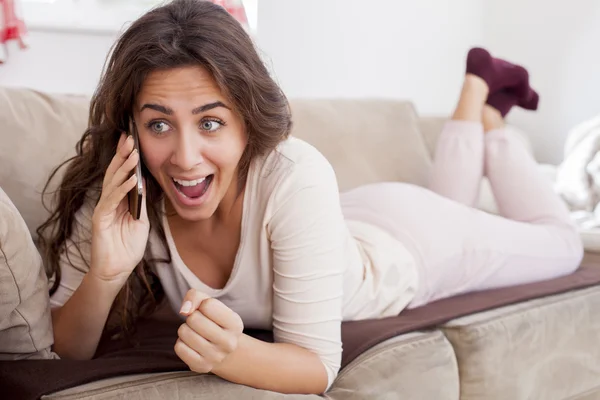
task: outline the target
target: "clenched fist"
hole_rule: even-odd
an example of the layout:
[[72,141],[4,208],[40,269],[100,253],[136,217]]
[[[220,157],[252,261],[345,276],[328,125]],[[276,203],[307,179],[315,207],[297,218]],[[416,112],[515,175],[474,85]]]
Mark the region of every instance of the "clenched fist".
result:
[[178,339],[175,345],[175,351],[179,358],[187,364],[192,371],[200,373],[207,373],[224,361],[227,356],[236,350],[239,338],[242,334],[244,326],[241,317],[218,300],[212,298],[192,288],[186,295],[180,313],[187,316],[186,322],[181,325],[178,331]]

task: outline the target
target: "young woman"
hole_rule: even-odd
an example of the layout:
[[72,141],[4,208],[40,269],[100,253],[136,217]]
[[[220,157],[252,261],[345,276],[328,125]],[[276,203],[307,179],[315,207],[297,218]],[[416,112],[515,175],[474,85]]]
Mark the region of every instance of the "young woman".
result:
[[[286,98],[267,72],[245,31],[222,8],[201,0],[176,0],[141,17],[119,38],[91,104],[90,123],[61,183],[58,206],[52,217],[39,231],[46,236],[46,257],[55,276],[52,300],[56,352],[63,358],[91,359],[102,332],[115,322],[128,329],[138,316],[150,314],[163,297],[183,316],[175,353],[196,372],[211,372],[233,382],[280,392],[323,393],[335,379],[341,360],[340,321],[393,316],[405,309],[464,292],[553,278],[576,270],[582,256],[582,246],[565,208],[522,147],[505,134],[503,116],[514,106],[536,109],[538,96],[530,88],[525,69],[493,58],[483,48],[470,51],[463,88],[455,113],[442,132],[431,179],[431,190],[403,183],[383,183],[360,187],[340,196],[332,167],[316,149],[290,135],[291,118]],[[137,183],[130,174],[137,162],[142,162],[146,190],[140,220],[134,220],[128,211],[127,194]],[[472,208],[483,172],[488,176],[503,216],[495,216]],[[275,343],[265,343],[242,334],[244,326],[274,330]],[[134,150],[132,138],[124,134],[132,117],[141,143],[141,155]]]

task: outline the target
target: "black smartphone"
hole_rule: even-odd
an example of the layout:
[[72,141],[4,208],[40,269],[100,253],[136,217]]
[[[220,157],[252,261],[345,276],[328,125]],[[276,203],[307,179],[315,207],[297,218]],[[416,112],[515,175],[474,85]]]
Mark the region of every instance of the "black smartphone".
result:
[[136,166],[132,171],[131,175],[136,174],[137,176],[137,181],[136,185],[128,194],[129,210],[134,219],[139,219],[141,214],[143,191],[143,185],[141,163],[141,155],[138,134],[134,120],[131,117],[129,124],[129,134],[133,137],[134,143],[134,147],[137,151],[139,156],[139,161]]

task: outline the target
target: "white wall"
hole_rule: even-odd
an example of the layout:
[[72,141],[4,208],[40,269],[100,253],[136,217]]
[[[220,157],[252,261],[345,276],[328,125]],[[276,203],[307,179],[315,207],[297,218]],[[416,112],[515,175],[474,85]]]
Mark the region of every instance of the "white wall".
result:
[[0,86],[30,87],[41,91],[54,93],[87,94],[93,93],[101,73],[106,56],[114,40],[114,35],[85,35],[69,33],[35,32],[30,32],[29,39],[30,48],[24,51],[19,50],[14,42],[10,42],[8,63],[0,66]]
[[[483,10],[478,0],[455,0],[451,8],[449,1],[431,0],[412,1],[376,0],[368,2],[356,0],[259,0],[257,41],[266,58],[271,61],[278,79],[290,97],[380,97],[413,99],[422,113],[447,113],[455,101],[464,69],[463,57],[469,47],[482,41],[483,29],[480,22]],[[115,36],[33,31],[30,36],[31,48],[25,51],[12,50],[9,62],[0,68],[0,85],[33,87],[42,91],[91,94],[95,88],[106,56]]]
[[448,113],[455,102],[464,72],[464,57],[470,46],[481,43],[483,38],[483,3],[479,0],[421,0],[417,1],[403,0],[260,0],[258,18],[258,43],[269,59],[280,83],[289,97],[376,97],[413,99],[421,113]]
[[516,110],[509,115],[509,121],[525,129],[532,139],[537,158],[543,162],[558,162],[562,159],[563,143],[570,128],[588,118],[600,114],[600,0],[559,1],[537,0],[491,0],[486,3],[484,35],[486,45],[501,56],[516,60],[529,69],[532,83],[540,94],[540,103],[538,111],[534,113]]
[[[508,120],[530,133],[539,161],[560,162],[565,135],[571,127],[600,111],[600,49],[600,0],[553,2],[542,0],[373,0],[259,0],[257,43],[272,66],[279,81],[290,97],[378,97],[412,99],[421,114],[448,114],[454,105],[464,71],[464,58],[471,45],[484,45],[500,56],[515,60],[530,69],[533,84],[541,95],[540,110],[536,113],[514,110]],[[0,66],[0,85],[25,86],[49,92],[79,93],[90,94],[94,90],[107,53],[115,36],[33,31],[30,36],[31,49],[24,51],[12,50],[8,64]]]
[[259,0],[258,42],[270,58],[280,82],[291,97],[387,97],[413,99],[420,113],[449,113],[453,107],[464,71],[464,56],[471,45],[484,45],[496,55],[518,62],[529,68],[532,83],[539,93],[541,100],[537,113],[514,109],[507,119],[530,135],[538,159],[542,162],[558,163],[561,159],[565,137],[573,126],[600,112],[600,0],[559,1],[535,0],[422,0],[418,1],[400,0],[375,1],[343,0]]

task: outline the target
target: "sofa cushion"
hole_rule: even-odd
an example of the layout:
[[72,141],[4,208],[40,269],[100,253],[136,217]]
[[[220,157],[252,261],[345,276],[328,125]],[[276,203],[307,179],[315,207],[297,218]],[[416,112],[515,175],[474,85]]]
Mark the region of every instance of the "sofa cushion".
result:
[[[374,347],[360,356],[342,370],[328,394],[330,400],[346,400],[396,398],[404,393],[407,397],[423,400],[457,400],[459,394],[457,365],[452,348],[440,331],[421,333],[412,333],[393,338]],[[114,378],[98,381],[45,396],[44,399],[65,400],[76,399],[98,400],[122,398],[151,400],[168,398],[219,399],[225,400],[254,399],[268,400],[272,399],[295,400],[323,399],[319,396],[295,395],[285,395],[234,384],[225,381],[213,375],[200,375],[188,372],[149,374]]]
[[35,240],[35,229],[47,218],[48,214],[41,204],[41,192],[52,170],[63,161],[75,154],[75,145],[86,129],[89,103],[86,99],[46,95],[32,90],[0,87],[0,124],[2,128],[0,142],[0,185],[12,200],[24,219]]
[[184,399],[197,400],[243,400],[247,399],[266,400],[323,400],[323,397],[315,395],[289,395],[268,391],[255,389],[250,387],[231,383],[211,374],[198,374],[191,372],[169,372],[167,373],[145,374],[112,378],[98,381],[41,397],[45,400],[141,400]]
[[417,116],[412,103],[404,101],[378,100],[298,100],[291,101],[294,128],[292,134],[310,143],[323,153],[333,166],[338,179],[340,190],[344,191],[359,185],[383,181],[400,181],[422,185],[426,184],[431,164],[430,157],[419,130]]
[[438,330],[429,332],[418,332],[401,335],[383,342],[365,352],[354,360],[341,371],[328,394],[331,399],[350,400],[400,398],[426,400],[459,399],[458,369],[454,352],[446,338]]
[[445,325],[442,329],[454,348],[457,357],[460,373],[461,399],[508,399],[515,400],[536,399],[553,400],[577,398],[584,393],[598,390],[600,383],[599,377],[600,365],[600,312],[600,286],[534,300],[457,319]]
[[35,359],[52,359],[56,356],[50,351],[50,347],[53,343],[53,334],[49,307],[48,286],[41,258],[33,242],[26,225],[19,213],[4,191],[0,187],[0,360]]

